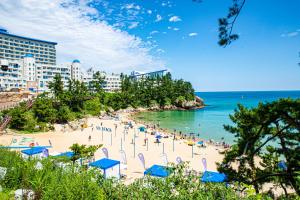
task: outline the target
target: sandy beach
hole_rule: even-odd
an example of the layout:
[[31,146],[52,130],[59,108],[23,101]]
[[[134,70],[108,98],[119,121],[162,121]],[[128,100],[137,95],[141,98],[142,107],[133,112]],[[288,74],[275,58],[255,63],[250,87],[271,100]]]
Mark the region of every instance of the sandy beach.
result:
[[[183,159],[181,160],[190,162],[190,167],[199,172],[203,172],[204,168],[202,162],[202,158],[206,158],[207,162],[207,169],[214,171],[216,170],[216,162],[221,162],[223,156],[218,152],[222,149],[213,145],[206,144],[206,148],[195,146],[188,146],[187,141],[182,139],[174,140],[174,152],[173,149],[173,137],[164,138],[160,139],[161,143],[155,143],[156,139],[154,135],[149,134],[152,130],[147,129],[147,134],[138,130],[139,127],[144,125],[133,123],[134,128],[129,128],[128,134],[124,133],[125,122],[132,121],[128,119],[130,113],[119,113],[119,120],[113,119],[88,118],[87,121],[88,127],[83,129],[78,129],[74,131],[69,129],[64,130],[62,125],[55,125],[55,131],[43,133],[29,134],[15,134],[11,133],[0,136],[0,145],[10,145],[13,139],[20,141],[23,137],[32,138],[40,145],[49,145],[49,139],[52,144],[52,148],[48,148],[50,153],[58,153],[68,151],[70,146],[75,143],[90,145],[103,144],[103,147],[108,149],[109,158],[117,160],[121,160],[121,156],[120,152],[121,148],[125,151],[127,160],[127,170],[121,170],[121,173],[126,175],[125,183],[130,183],[135,179],[143,176],[144,169],[138,157],[139,152],[143,154],[145,159],[146,167],[150,167],[155,164],[165,165],[161,156],[164,152],[166,154],[169,162],[176,163],[176,159],[178,156]],[[111,128],[111,132],[103,131],[103,141],[102,139],[102,131],[97,129],[96,127],[101,125],[106,128]],[[96,160],[103,158],[104,154],[100,148],[95,155]],[[145,144],[144,138],[148,138],[148,148]],[[134,135],[136,135],[135,142],[135,149],[133,142]],[[89,136],[91,136],[91,140],[89,140]]]

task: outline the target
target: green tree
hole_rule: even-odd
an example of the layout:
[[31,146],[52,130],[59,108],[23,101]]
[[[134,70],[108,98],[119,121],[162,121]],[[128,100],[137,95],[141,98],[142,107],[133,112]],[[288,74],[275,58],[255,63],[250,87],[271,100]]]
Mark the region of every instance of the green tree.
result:
[[75,116],[69,108],[68,106],[64,105],[63,105],[59,107],[57,113],[57,122],[62,123],[68,123],[66,122],[71,121],[75,119]]
[[59,97],[63,92],[64,87],[61,75],[58,73],[54,76],[53,81],[49,82],[48,86],[49,90],[53,93],[55,98],[58,99]]
[[39,122],[53,123],[56,121],[57,111],[53,106],[53,100],[45,95],[47,94],[42,94],[37,97],[32,107],[32,109]]
[[[300,99],[296,100],[288,99],[282,99],[269,103],[260,103],[257,108],[252,108],[248,109],[241,105],[238,106],[238,110],[230,117],[235,125],[226,125],[224,129],[236,136],[236,143],[229,151],[225,152],[225,157],[223,161],[219,166],[219,170],[227,174],[230,180],[241,182],[249,185],[253,185],[258,193],[262,185],[270,182],[279,185],[286,191],[286,187],[291,186],[299,196],[300,192],[300,120]],[[279,167],[283,159],[286,167]]]
[[101,74],[98,70],[97,72],[93,74],[93,79],[89,84],[89,89],[91,92],[102,93],[104,92],[103,88],[105,83],[105,76],[101,75]]
[[70,148],[74,154],[71,159],[73,162],[74,164],[76,160],[81,159],[90,159],[95,156],[94,155],[97,150],[102,147],[102,144],[98,145],[92,145],[87,147],[86,145],[79,145],[78,143],[74,143]]
[[100,99],[97,97],[96,96],[95,98],[88,100],[84,102],[84,109],[86,112],[86,113],[91,115],[96,116],[100,114],[101,108]]

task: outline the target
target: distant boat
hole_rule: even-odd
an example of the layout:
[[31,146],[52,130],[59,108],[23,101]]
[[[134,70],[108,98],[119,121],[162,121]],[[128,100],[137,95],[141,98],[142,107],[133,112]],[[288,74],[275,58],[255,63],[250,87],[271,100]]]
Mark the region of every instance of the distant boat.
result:
[[244,96],[242,94],[241,99],[244,99]]

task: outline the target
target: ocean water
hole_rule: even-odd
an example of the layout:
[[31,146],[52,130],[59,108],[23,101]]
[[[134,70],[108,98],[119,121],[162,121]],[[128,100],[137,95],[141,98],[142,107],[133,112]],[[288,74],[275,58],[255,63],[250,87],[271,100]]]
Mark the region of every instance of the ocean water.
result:
[[194,135],[207,140],[212,139],[220,142],[222,137],[228,143],[232,143],[234,139],[233,135],[225,131],[223,127],[224,124],[233,124],[229,118],[229,114],[232,114],[236,108],[238,103],[240,103],[247,107],[253,107],[257,106],[259,102],[270,102],[281,98],[285,98],[289,97],[295,99],[300,97],[300,91],[268,91],[250,92],[197,92],[196,95],[202,98],[207,106],[203,109],[187,111],[168,111],[154,112],[138,113],[135,117],[140,120],[152,123],[159,123],[161,128],[166,128],[173,131],[174,129],[178,132],[181,131],[186,134],[195,133]]

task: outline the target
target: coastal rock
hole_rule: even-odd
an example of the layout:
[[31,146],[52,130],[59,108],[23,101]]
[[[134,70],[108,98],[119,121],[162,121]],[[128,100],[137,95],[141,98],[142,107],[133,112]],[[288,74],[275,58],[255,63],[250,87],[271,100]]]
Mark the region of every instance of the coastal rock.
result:
[[197,96],[196,96],[194,100],[192,101],[181,100],[177,102],[177,107],[185,110],[189,110],[203,108],[205,104],[204,105],[204,100]]

